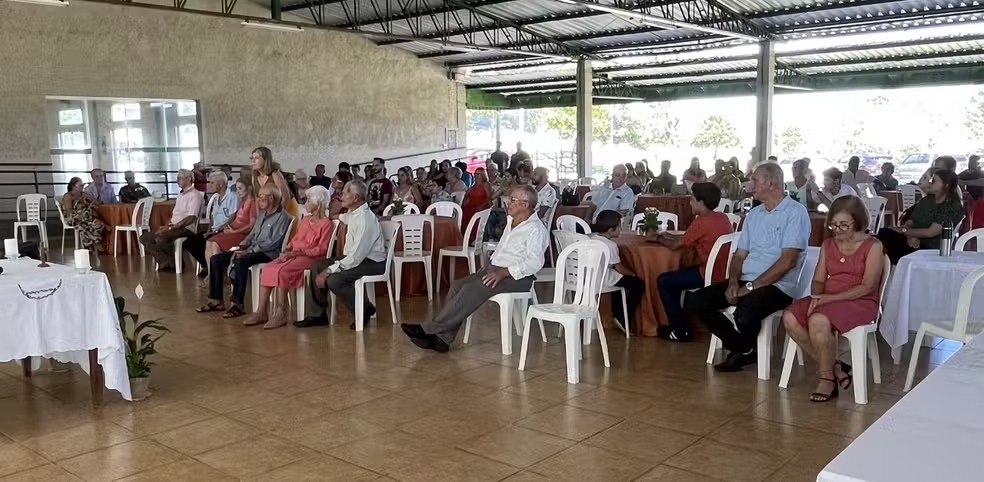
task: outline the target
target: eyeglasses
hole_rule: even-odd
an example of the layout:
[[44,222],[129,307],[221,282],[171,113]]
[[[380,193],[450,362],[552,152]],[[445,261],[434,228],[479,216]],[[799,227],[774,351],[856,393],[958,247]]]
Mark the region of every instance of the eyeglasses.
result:
[[834,231],[847,231],[853,227],[853,223],[842,223],[838,224],[831,224],[827,226],[829,230]]
[[510,202],[524,202],[528,203],[529,201],[525,199],[522,198],[510,197]]

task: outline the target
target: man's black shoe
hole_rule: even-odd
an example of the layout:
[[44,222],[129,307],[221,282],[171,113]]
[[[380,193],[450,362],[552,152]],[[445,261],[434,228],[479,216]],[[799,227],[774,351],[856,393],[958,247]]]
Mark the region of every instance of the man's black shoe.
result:
[[329,319],[324,315],[319,316],[311,317],[306,317],[304,320],[294,321],[293,325],[300,328],[304,328],[316,326],[326,326],[330,324]]
[[736,352],[730,352],[729,354],[723,362],[714,366],[715,370],[722,372],[736,372],[741,371],[744,366],[751,364],[755,364],[757,360],[756,352],[753,350],[748,353],[744,354]]
[[689,342],[693,341],[693,335],[688,332],[678,332],[672,329],[666,329],[668,330],[658,331],[657,333],[657,337],[664,340],[675,342]]
[[197,277],[201,279],[204,279],[208,277],[208,270],[206,269],[202,269],[202,270],[198,272]]
[[434,335],[430,335],[433,339],[433,344],[432,349],[439,353],[447,353],[450,348],[441,338]]
[[434,349],[435,337],[426,333],[419,324],[401,324],[401,329],[410,339],[418,347],[425,349]]

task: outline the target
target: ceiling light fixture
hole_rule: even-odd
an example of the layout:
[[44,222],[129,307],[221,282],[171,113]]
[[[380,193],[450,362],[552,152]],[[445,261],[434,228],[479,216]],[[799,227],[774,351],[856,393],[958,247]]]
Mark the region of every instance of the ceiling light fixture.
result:
[[241,23],[242,27],[250,28],[268,30],[286,32],[302,32],[303,28],[299,26],[293,25],[270,23],[246,20]]

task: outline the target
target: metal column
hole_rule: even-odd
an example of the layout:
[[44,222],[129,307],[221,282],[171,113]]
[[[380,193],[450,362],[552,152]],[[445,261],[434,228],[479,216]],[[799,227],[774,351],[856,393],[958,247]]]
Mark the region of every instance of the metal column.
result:
[[576,78],[576,124],[577,128],[576,145],[576,166],[578,177],[587,177],[592,171],[591,151],[593,142],[592,121],[592,109],[593,77],[591,60],[581,59],[578,62]]
[[282,0],[271,0],[271,18],[274,20],[282,20]]
[[771,153],[773,134],[772,110],[774,91],[776,67],[774,48],[774,43],[770,40],[762,40],[760,44],[760,52],[758,62],[756,84],[756,139],[752,162],[754,166],[765,161]]

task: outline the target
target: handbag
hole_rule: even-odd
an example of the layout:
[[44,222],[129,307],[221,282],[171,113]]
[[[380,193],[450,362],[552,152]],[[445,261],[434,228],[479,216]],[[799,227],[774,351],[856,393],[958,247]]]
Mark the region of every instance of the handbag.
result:
[[565,187],[561,193],[561,204],[565,206],[576,206],[580,204],[579,200],[576,195],[575,189],[569,186]]

